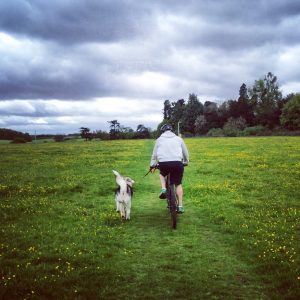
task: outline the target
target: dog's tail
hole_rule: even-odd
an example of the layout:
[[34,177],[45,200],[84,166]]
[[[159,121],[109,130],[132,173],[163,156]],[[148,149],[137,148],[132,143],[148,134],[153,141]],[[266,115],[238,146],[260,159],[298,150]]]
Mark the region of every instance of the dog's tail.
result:
[[113,170],[112,171],[116,177],[116,180],[117,184],[121,186],[121,184],[124,180],[120,173],[116,172],[118,171]]
[[119,186],[120,186],[120,194],[121,202],[125,202],[127,189],[127,184],[123,177],[116,171],[114,169],[112,172],[114,173],[116,177],[116,181]]
[[117,171],[113,170],[112,171],[116,177],[121,177],[121,176]]

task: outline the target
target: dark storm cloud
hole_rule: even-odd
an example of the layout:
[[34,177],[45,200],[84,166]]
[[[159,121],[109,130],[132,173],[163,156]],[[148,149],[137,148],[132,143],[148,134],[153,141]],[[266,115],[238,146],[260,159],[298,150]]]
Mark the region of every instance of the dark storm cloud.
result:
[[31,68],[29,65],[26,74],[19,73],[17,69],[16,71],[7,70],[6,74],[6,78],[0,78],[0,94],[2,99],[69,99],[74,100],[91,98],[97,95],[109,94],[111,90],[106,87],[104,81],[100,86],[90,69],[77,69],[72,71],[64,70],[60,70],[61,75],[55,73],[51,66],[45,65],[42,68]]
[[[271,33],[271,38],[276,37],[280,38],[282,32],[277,33],[277,26],[288,18],[292,18],[300,14],[300,1],[289,1],[279,0],[273,2],[258,0],[250,1],[246,0],[204,1],[155,1],[151,2],[125,1],[46,1],[39,0],[32,1],[12,0],[14,1],[1,1],[0,6],[0,26],[1,30],[14,34],[45,40],[53,41],[68,46],[78,43],[91,42],[113,42],[131,39],[141,36],[145,38],[156,27],[152,16],[164,14],[183,15],[188,19],[192,17],[206,23],[205,32],[201,32],[197,26],[189,29],[195,40],[199,40],[204,43],[208,42],[209,46],[218,45],[223,39],[224,45],[231,44],[234,48],[238,44],[243,45],[256,44],[254,36],[257,35],[257,42],[267,38],[266,34]],[[291,35],[291,31],[289,27],[287,33],[292,37],[288,40],[293,41],[295,35]],[[297,26],[293,29],[299,32]],[[246,39],[249,33],[250,38]],[[249,32],[252,27],[253,32]]]
[[198,46],[214,49],[221,49],[225,52],[231,51],[233,52],[247,50],[271,44],[277,45],[282,44],[286,44],[293,45],[298,44],[298,38],[300,35],[300,29],[291,26],[283,27],[265,26],[263,31],[261,27],[254,24],[250,27],[246,27],[242,24],[238,26],[219,25],[217,26],[213,24],[208,27],[205,26],[200,29],[196,29],[179,36],[180,41],[185,42],[184,46],[187,47]]
[[175,24],[177,33],[176,38],[176,42],[179,47],[194,47],[198,46],[212,48],[220,48],[226,51],[237,51],[256,47],[260,47],[270,43],[281,44],[296,44],[299,42],[300,30],[300,2],[295,0],[289,1],[285,1],[281,0],[273,2],[256,0],[257,1],[224,0],[226,1],[191,1],[188,5],[184,6],[182,1],[176,1],[172,6],[168,6],[169,1],[164,2],[163,6],[169,15],[178,15],[185,18],[186,22]]
[[0,4],[0,25],[1,29],[14,34],[29,36],[39,39],[56,41],[62,44],[70,44],[95,41],[111,42],[112,41],[125,40],[135,36],[141,28],[139,24],[145,15],[145,11],[141,10],[138,3],[134,5],[130,5],[130,1],[62,1],[58,0],[54,1],[35,0],[31,1],[14,0],[10,1],[2,1]]
[[272,24],[280,22],[287,18],[299,15],[300,11],[300,2],[296,0],[275,0],[271,2],[268,0],[255,0],[251,1],[247,0],[193,0],[184,2],[180,0],[169,0],[163,1],[155,1],[155,3],[160,3],[161,9],[169,13],[177,13],[184,14],[190,17],[200,18],[211,21],[211,23],[223,25],[230,22],[234,25],[235,23],[254,24]]

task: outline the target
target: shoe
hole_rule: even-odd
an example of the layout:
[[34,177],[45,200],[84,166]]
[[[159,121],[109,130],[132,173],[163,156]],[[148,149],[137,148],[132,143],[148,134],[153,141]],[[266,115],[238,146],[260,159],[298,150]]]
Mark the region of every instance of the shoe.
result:
[[178,207],[177,209],[177,213],[181,214],[184,213],[184,208],[182,207]]
[[167,197],[166,193],[166,189],[162,189],[160,194],[159,197],[161,199],[166,199]]

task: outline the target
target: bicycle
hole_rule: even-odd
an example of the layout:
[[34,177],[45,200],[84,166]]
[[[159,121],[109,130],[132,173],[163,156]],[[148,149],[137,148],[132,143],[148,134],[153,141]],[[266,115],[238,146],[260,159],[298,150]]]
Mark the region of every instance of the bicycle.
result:
[[[170,174],[169,174],[165,177],[166,185],[166,193],[167,199],[166,197],[167,202],[167,206],[169,210],[171,217],[171,227],[174,229],[176,229],[177,225],[177,209],[178,203],[176,194],[175,189],[175,185],[170,183]],[[158,163],[155,167],[149,169],[148,173],[146,173],[144,177],[148,175],[151,171],[155,172],[155,170],[159,168],[159,167]]]

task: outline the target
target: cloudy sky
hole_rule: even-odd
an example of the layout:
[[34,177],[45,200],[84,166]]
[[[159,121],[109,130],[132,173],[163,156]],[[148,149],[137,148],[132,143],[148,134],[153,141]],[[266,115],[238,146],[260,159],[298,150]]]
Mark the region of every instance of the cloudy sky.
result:
[[188,99],[189,93],[195,93],[203,104],[206,100],[222,102],[229,99],[236,99],[242,82],[251,87],[256,79],[262,78],[270,71],[278,77],[279,85],[284,95],[300,91],[300,0],[153,0],[149,1],[129,0],[12,0],[0,2],[0,126],[31,133],[76,133],[82,125],[95,130],[109,130],[107,121],[116,119],[123,125],[135,129],[139,123],[155,129],[162,118],[163,100],[168,100]]

